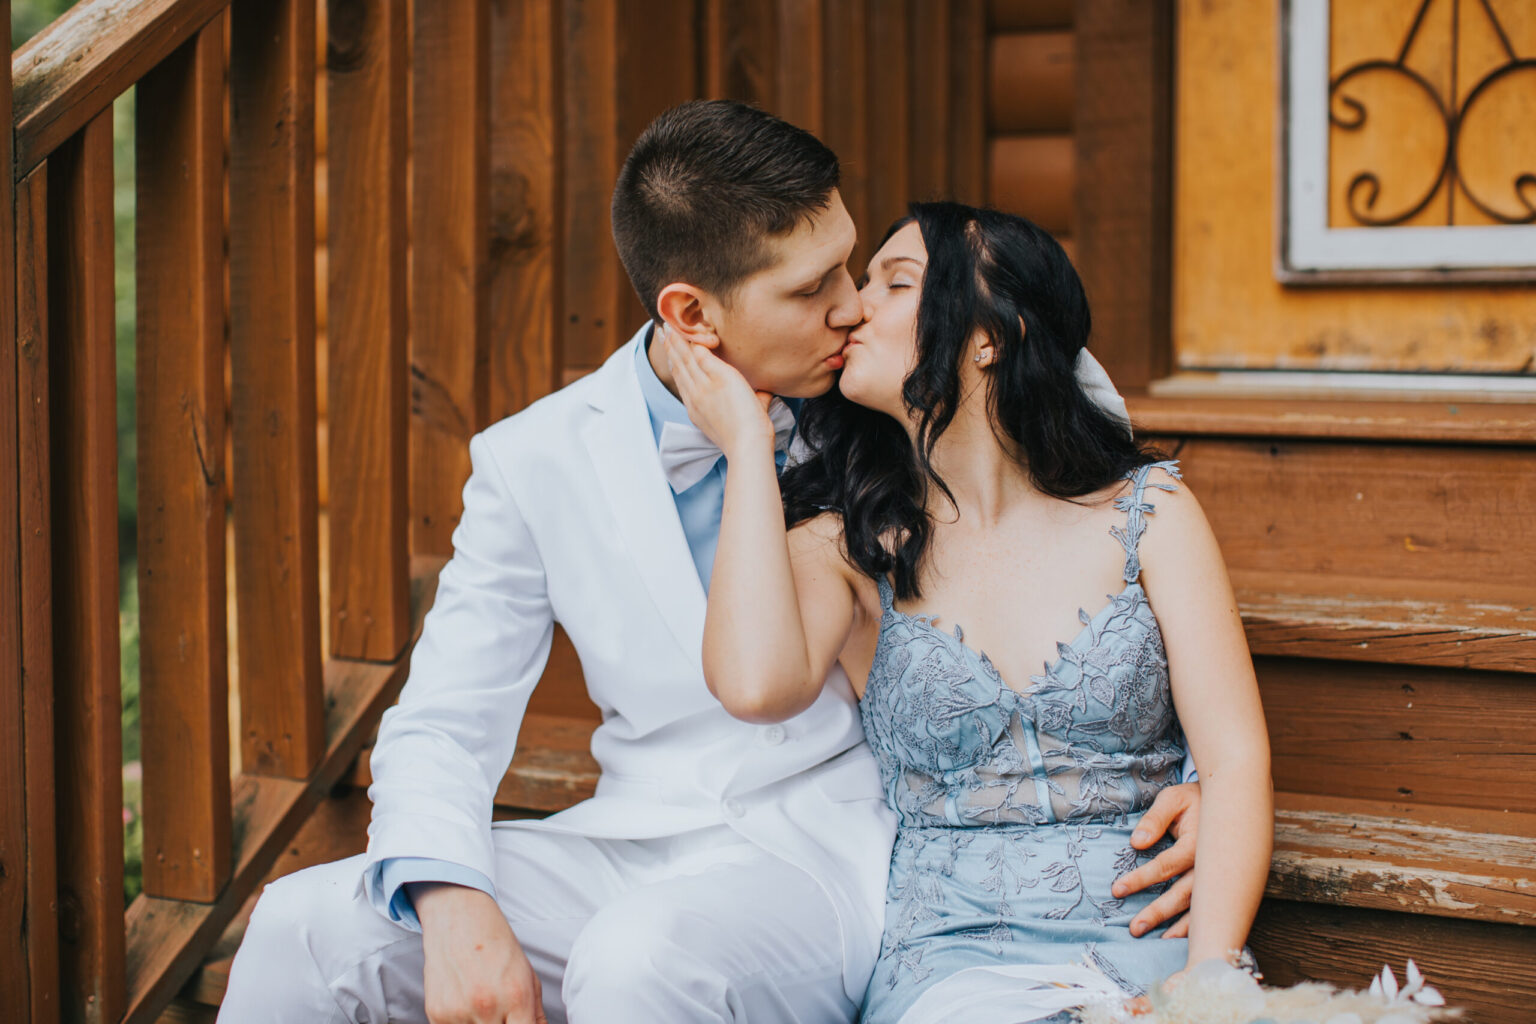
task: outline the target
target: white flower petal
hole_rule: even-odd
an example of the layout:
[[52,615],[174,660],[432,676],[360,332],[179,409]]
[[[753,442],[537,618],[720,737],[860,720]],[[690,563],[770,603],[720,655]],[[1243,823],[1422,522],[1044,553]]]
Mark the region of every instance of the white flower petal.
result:
[[1436,989],[1427,986],[1413,995],[1413,1000],[1421,1005],[1436,1006],[1445,1006],[1445,999]]
[[1383,993],[1389,1001],[1395,1000],[1399,990],[1395,975],[1389,965],[1384,965],[1381,977],[1382,981]]
[[1417,988],[1423,984],[1423,977],[1413,960],[1408,958],[1406,968],[1406,977],[1410,986]]

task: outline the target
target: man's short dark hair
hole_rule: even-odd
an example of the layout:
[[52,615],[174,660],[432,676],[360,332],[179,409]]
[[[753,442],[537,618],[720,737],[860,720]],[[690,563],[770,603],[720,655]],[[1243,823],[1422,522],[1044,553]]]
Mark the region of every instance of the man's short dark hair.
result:
[[651,317],[659,321],[657,299],[660,289],[675,281],[686,282],[727,300],[740,282],[770,264],[769,239],[786,234],[827,207],[840,178],[836,155],[808,132],[753,107],[733,100],[688,101],[655,118],[636,142],[619,173],[612,200],[612,228],[617,249],[634,288]]

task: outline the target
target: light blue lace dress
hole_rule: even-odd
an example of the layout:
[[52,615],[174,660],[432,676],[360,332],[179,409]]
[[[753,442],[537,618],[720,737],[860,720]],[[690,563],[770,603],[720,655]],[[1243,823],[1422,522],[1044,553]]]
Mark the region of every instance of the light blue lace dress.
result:
[[[1128,993],[1137,994],[1185,965],[1187,941],[1129,935],[1129,921],[1158,891],[1115,900],[1110,890],[1112,880],[1157,853],[1132,850],[1128,836],[1160,788],[1179,781],[1185,745],[1174,713],[1162,637],[1141,585],[1138,545],[1154,507],[1145,499],[1151,472],[1161,469],[1177,480],[1177,463],[1162,462],[1132,471],[1133,493],[1116,501],[1127,522],[1110,530],[1126,550],[1125,588],[1092,617],[1080,610],[1081,633],[1058,647],[1059,658],[1016,690],[1007,685],[986,656],[965,645],[961,628],[945,633],[928,617],[895,611],[889,582],[879,580],[883,614],[875,657],[861,704],[863,723],[899,826],[892,857],[881,953],[861,1011],[864,1024],[895,1024],[926,988],[969,967],[1089,961]],[[1149,486],[1172,492],[1174,484],[1156,481]]]

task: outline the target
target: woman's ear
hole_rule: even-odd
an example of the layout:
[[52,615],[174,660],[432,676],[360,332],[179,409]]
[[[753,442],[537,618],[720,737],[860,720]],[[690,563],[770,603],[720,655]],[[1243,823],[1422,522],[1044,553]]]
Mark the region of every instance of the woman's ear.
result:
[[976,331],[971,340],[972,362],[979,369],[987,369],[994,363],[998,355],[997,346],[991,337],[982,331]]
[[719,346],[719,338],[705,308],[703,292],[693,286],[682,283],[672,283],[663,288],[657,298],[658,312],[668,328],[690,342],[712,348]]

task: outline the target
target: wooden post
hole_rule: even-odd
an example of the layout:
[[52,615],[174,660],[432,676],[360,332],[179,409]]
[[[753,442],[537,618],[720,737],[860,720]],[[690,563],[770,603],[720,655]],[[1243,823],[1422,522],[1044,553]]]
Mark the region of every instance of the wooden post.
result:
[[313,159],[314,5],[300,0],[238,0],[231,6],[230,255],[231,355],[233,377],[234,493],[243,769],[247,772],[305,779],[319,762],[325,745],[318,575]]
[[[330,644],[333,657],[391,662],[409,640],[407,301],[407,22],[405,5],[389,0],[330,0],[327,9],[328,184],[328,355]],[[449,334],[443,344],[461,340]]]
[[54,653],[58,872],[63,1016],[69,1020],[116,1022],[124,1010],[123,871],[119,651],[113,251],[112,115],[109,106],[48,158],[48,298],[54,605]]
[[139,84],[137,112],[137,369],[140,646],[144,814],[144,892],[153,896],[211,903],[230,876],[231,813],[229,760],[225,567],[223,193],[224,20],[222,14],[145,76]]
[[59,1019],[58,865],[56,858],[54,664],[49,382],[48,369],[48,170],[46,161],[16,184],[15,206],[17,392],[19,471],[22,662],[27,838],[26,884],[28,912],[26,934],[31,985],[30,1000],[32,1024],[49,1024]]
[[1075,243],[1078,263],[1093,311],[1094,329],[1089,345],[1121,389],[1141,388],[1169,371],[1170,359],[1172,5],[1166,0],[1080,0],[1075,11],[1077,43],[1076,186]]
[[413,94],[411,326],[410,339],[412,425],[410,433],[411,552],[447,556],[452,550],[452,534],[461,513],[461,491],[469,473],[468,440],[486,421],[489,395],[486,269],[488,249],[489,0],[434,0],[414,5]]
[[[9,410],[18,410],[19,361],[16,313],[16,249],[10,241],[0,245],[0,934],[19,937],[19,943],[0,943],[0,1006],[29,1007],[30,997],[27,868],[31,838],[27,802],[25,746],[25,687],[23,668],[24,634],[20,521],[22,489],[19,418]],[[8,172],[0,176],[0,240],[15,239],[16,222],[12,176]],[[0,111],[9,125],[12,118],[12,83],[9,75],[0,87]],[[11,167],[13,133],[8,131],[0,142],[0,158],[7,169]],[[0,12],[9,15],[9,0],[0,0]],[[11,40],[8,19],[3,29],[5,39]]]

